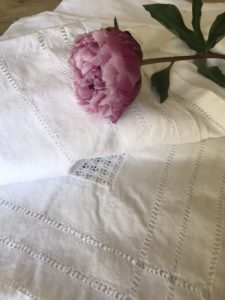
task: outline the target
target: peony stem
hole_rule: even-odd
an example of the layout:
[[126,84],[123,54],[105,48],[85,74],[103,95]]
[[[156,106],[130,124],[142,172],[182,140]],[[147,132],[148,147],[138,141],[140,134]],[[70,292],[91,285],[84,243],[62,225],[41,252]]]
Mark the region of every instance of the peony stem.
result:
[[153,58],[147,59],[143,59],[141,65],[153,64],[157,63],[170,62],[182,61],[189,60],[203,59],[210,58],[225,59],[225,55],[212,52],[209,51],[209,52],[201,54],[190,55],[186,56],[179,56],[165,57]]

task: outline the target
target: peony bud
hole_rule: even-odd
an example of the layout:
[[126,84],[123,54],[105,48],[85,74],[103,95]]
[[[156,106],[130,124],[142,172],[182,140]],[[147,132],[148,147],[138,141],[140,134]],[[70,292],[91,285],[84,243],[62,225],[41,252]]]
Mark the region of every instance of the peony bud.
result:
[[140,91],[141,83],[141,74],[140,69],[142,57],[141,47],[128,31],[122,31],[116,28],[107,28],[81,35],[77,37],[74,43],[70,60],[74,77],[74,81],[75,93],[79,103],[87,112],[110,120],[111,122],[116,123],[126,108],[136,97]]

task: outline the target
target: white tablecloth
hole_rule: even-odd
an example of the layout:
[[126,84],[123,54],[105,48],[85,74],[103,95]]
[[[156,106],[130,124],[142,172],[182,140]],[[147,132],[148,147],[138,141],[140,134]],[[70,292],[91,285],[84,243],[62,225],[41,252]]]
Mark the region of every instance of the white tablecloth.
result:
[[[196,73],[195,68],[190,62],[177,63],[173,71],[169,100],[160,106],[155,93],[148,88],[148,77],[163,65],[142,67],[143,86],[139,96],[124,114],[116,126],[89,116],[77,106],[71,83],[71,76],[68,61],[74,37],[78,34],[110,25],[114,16],[118,17],[121,28],[128,29],[140,41],[145,57],[152,56],[192,53],[185,46],[159,25],[141,7],[142,1],[80,1],[64,0],[54,12],[47,12],[18,21],[1,37],[0,46],[0,228],[0,299],[26,299],[55,300],[88,299],[193,300],[216,300],[225,299],[225,241],[224,227],[225,213],[224,207],[225,191],[225,113],[224,90]],[[205,5],[203,24],[204,33],[208,30],[209,22],[225,5]],[[186,21],[190,22],[190,4],[185,1],[177,1],[182,8]],[[224,42],[220,42],[217,49],[223,52]]]

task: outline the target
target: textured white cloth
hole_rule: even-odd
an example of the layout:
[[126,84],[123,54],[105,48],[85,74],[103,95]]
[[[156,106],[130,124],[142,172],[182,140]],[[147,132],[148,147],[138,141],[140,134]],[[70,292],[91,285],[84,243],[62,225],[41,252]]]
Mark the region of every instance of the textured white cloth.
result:
[[[142,45],[145,57],[175,54],[189,52],[180,42],[150,19],[141,7],[142,1],[131,0],[123,1],[82,1],[64,0],[54,13],[48,12],[22,20],[12,26],[1,39],[0,48],[0,226],[0,299],[80,300],[122,299],[153,300],[210,300],[225,299],[225,239],[224,228],[225,212],[224,208],[225,190],[225,113],[224,90],[197,74],[193,65],[188,62],[177,64],[173,70],[169,101],[162,105],[158,104],[156,95],[148,87],[148,79],[151,73],[164,66],[143,66],[143,88],[139,96],[115,126],[89,116],[78,107],[73,94],[68,61],[73,39],[77,34],[109,25],[116,14],[122,28],[129,29]],[[221,5],[205,5],[207,18],[203,22],[205,32],[210,19],[214,19],[216,11],[225,7]],[[185,18],[190,20],[190,4],[179,0],[183,7]],[[224,41],[217,48],[223,51]]]
[[[195,68],[191,62],[179,63],[173,68],[170,98],[165,104],[160,105],[156,96],[149,87],[149,79],[152,72],[164,66],[142,66],[143,80],[141,93],[125,113],[115,127],[111,126],[103,120],[99,120],[88,115],[77,105],[73,91],[71,74],[68,62],[74,37],[81,33],[110,25],[112,21],[108,12],[115,15],[122,12],[127,16],[134,10],[133,6],[119,1],[109,2],[111,9],[107,11],[103,3],[99,3],[103,8],[105,19],[87,19],[86,6],[90,8],[91,2],[62,2],[62,9],[68,6],[70,11],[82,10],[85,16],[81,19],[68,17],[58,14],[51,14],[53,18],[52,23],[46,14],[41,14],[39,22],[43,28],[37,31],[14,37],[2,39],[0,51],[0,85],[1,100],[0,123],[1,136],[0,145],[0,184],[5,184],[21,181],[34,180],[68,174],[70,169],[79,164],[84,159],[143,149],[159,144],[176,144],[194,142],[213,137],[225,136],[225,113],[224,90],[209,82],[196,73]],[[121,27],[128,30],[140,41],[145,57],[176,54],[181,48],[182,52],[191,53],[182,44],[164,29],[152,22],[148,15],[148,23],[120,22]],[[139,9],[143,16],[147,14],[142,7],[138,4]]]
[[221,138],[200,143],[172,146],[155,146],[134,156],[103,158],[91,162],[73,176],[0,187],[0,286],[0,298],[12,300],[17,299],[65,300],[78,299],[86,300],[117,299],[160,300],[164,299],[195,300],[219,300],[225,297],[224,283],[225,279],[225,240],[224,235],[225,159],[224,155],[225,139]]

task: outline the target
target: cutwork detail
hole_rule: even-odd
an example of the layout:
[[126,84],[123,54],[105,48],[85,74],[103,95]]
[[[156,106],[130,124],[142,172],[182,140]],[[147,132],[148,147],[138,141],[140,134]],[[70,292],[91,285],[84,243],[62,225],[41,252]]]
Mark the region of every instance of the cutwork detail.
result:
[[101,185],[109,187],[109,188],[112,187],[114,181],[118,174],[123,163],[125,158],[125,154],[120,154],[122,155],[113,155],[105,157],[101,157],[88,160],[85,161],[84,164],[77,169],[73,170],[73,167],[70,172],[73,176],[74,176],[78,178],[93,182]]

